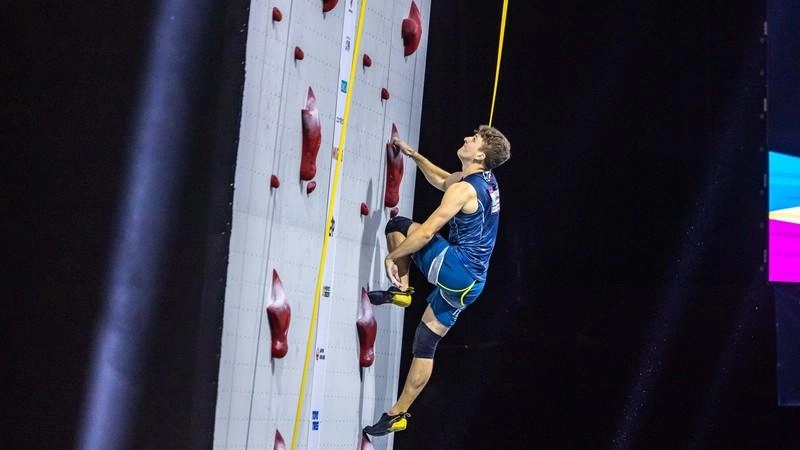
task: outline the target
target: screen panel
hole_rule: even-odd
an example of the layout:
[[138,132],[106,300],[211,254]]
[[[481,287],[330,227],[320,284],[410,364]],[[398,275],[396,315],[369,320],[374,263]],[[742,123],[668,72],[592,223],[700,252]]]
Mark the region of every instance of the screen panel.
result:
[[768,106],[767,137],[769,151],[769,211],[768,280],[774,282],[800,282],[800,212],[800,57],[800,29],[797,25],[797,19],[800,15],[800,2],[792,0],[775,0],[768,2],[767,43]]
[[800,282],[800,157],[770,151],[769,159],[769,280],[777,282]]

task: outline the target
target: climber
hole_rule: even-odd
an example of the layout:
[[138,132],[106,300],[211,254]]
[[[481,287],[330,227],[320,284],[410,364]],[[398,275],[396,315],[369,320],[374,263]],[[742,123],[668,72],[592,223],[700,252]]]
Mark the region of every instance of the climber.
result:
[[[415,162],[429,183],[444,193],[440,206],[421,224],[399,215],[388,222],[385,230],[389,253],[385,260],[385,270],[392,285],[388,290],[368,292],[372,304],[392,303],[405,308],[410,304],[413,291],[409,286],[409,269],[411,260],[435,287],[427,299],[428,305],[417,328],[412,346],[413,358],[402,393],[397,401],[374,425],[364,428],[365,433],[378,436],[406,429],[408,410],[428,381],[432,372],[434,354],[438,343],[453,325],[461,312],[478,298],[485,284],[490,257],[496,240],[500,207],[500,197],[498,183],[492,171],[510,158],[510,143],[502,133],[493,127],[482,125],[470,136],[465,137],[462,145],[456,153],[462,165],[462,170],[451,174],[435,165],[397,137],[391,142]],[[450,226],[449,239],[445,239],[438,232],[448,221]]]

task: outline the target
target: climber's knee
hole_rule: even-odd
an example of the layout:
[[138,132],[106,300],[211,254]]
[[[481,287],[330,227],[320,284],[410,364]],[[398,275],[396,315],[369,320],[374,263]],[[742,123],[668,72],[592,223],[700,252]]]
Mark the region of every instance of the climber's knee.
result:
[[405,236],[408,236],[408,231],[413,222],[408,218],[400,216],[397,216],[389,220],[385,228],[385,234],[389,235],[388,234],[392,232],[399,232]]
[[438,344],[442,337],[430,330],[430,328],[422,322],[420,322],[415,333],[412,350],[414,357],[431,359],[433,358]]

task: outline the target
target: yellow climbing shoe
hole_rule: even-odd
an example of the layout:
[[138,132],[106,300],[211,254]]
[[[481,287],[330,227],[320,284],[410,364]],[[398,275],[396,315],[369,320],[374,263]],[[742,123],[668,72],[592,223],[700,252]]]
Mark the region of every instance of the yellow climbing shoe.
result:
[[406,430],[407,424],[407,418],[411,416],[410,413],[402,412],[398,414],[391,416],[384,412],[377,423],[371,426],[365,427],[363,430],[364,433],[374,436],[382,436],[393,432]]
[[380,305],[390,303],[404,308],[410,306],[412,299],[412,295],[414,292],[413,286],[405,290],[401,290],[393,286],[386,290],[372,291],[368,292],[368,296],[372,305]]

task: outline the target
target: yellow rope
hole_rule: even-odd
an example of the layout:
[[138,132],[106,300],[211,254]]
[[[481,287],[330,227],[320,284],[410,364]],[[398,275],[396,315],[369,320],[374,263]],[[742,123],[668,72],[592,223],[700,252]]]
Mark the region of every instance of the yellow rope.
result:
[[324,235],[312,310],[311,322],[309,330],[304,363],[293,430],[291,445],[291,450],[296,450],[298,441],[298,432],[301,419],[309,368],[314,346],[323,278],[330,236],[329,228],[333,219],[333,215],[338,187],[345,146],[350,107],[354,85],[359,49],[365,13],[367,6],[367,0],[362,0],[359,11],[359,15],[352,56],[351,67],[344,109],[342,127],[335,168],[325,223],[326,227]]
[[498,48],[496,69],[495,76],[489,122],[490,127],[492,124],[496,97],[500,70],[502,54],[505,30],[507,14],[508,0],[504,0],[503,3],[500,31]]

